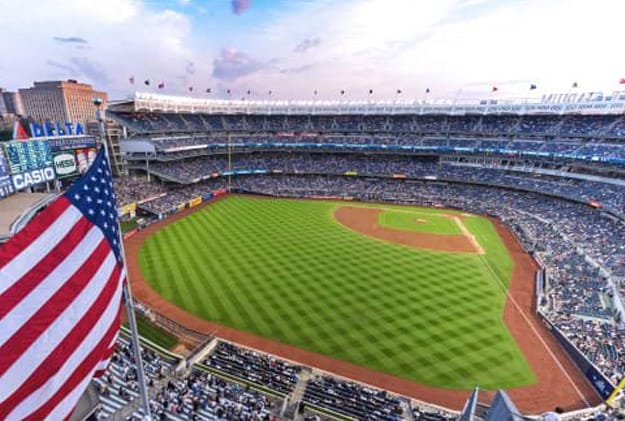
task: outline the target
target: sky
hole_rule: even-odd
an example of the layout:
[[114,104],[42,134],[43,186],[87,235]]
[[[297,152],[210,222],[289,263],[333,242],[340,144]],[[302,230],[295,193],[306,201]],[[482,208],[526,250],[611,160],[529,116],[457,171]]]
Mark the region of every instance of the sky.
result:
[[[203,98],[298,99],[334,99],[359,100],[447,98],[520,98],[557,92],[625,90],[618,82],[625,77],[622,23],[625,12],[625,0],[203,0],[0,0],[3,39],[0,43],[0,86],[11,90],[31,86],[34,80],[76,79],[108,92],[111,99],[123,99],[138,90]],[[538,89],[529,91],[531,83]]]

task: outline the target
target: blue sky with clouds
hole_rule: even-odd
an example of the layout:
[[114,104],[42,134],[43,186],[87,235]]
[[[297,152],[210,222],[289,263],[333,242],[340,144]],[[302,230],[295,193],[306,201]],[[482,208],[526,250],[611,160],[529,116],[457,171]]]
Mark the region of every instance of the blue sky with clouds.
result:
[[[112,99],[127,96],[135,89],[207,98],[206,89],[211,88],[211,97],[227,97],[228,88],[234,97],[246,96],[249,89],[253,98],[289,98],[311,99],[316,89],[318,98],[338,98],[342,89],[346,99],[395,99],[399,88],[403,99],[423,98],[428,87],[431,97],[526,96],[531,82],[539,86],[531,95],[568,91],[575,80],[586,91],[619,89],[618,79],[625,76],[625,55],[621,54],[622,24],[625,2],[617,0],[379,0],[0,0],[4,38],[0,45],[0,86],[12,89],[28,86],[35,80],[75,78],[110,92]],[[134,87],[128,83],[129,76],[136,78]],[[152,86],[145,87],[142,81],[149,78]],[[166,89],[155,88],[163,80]],[[492,85],[500,90],[491,94]]]

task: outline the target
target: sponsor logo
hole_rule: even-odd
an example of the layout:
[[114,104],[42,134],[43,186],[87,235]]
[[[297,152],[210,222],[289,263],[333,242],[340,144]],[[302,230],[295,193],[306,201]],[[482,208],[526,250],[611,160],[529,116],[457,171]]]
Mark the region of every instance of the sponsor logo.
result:
[[75,173],[77,170],[77,166],[75,156],[71,153],[60,153],[62,154],[55,155],[53,159],[55,169],[57,176],[66,176]]
[[38,169],[13,175],[12,178],[13,184],[16,190],[21,190],[31,186],[49,181],[55,180],[55,175],[53,167],[46,167],[48,168]]
[[78,122],[74,123],[70,122],[60,123],[50,122],[46,122],[42,124],[36,123],[30,123],[30,131],[31,137],[54,137],[58,136],[81,135],[85,134],[82,124]]

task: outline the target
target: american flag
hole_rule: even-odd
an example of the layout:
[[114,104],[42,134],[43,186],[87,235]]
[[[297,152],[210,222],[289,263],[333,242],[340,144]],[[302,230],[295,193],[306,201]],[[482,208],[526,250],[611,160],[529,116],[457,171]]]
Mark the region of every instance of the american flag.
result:
[[117,215],[111,175],[105,154],[101,149],[89,170],[64,193],[38,215],[21,231],[0,247],[0,420],[33,419],[63,419],[69,416],[94,375],[100,374],[106,367],[113,351],[119,328],[119,317],[125,273],[119,237]]

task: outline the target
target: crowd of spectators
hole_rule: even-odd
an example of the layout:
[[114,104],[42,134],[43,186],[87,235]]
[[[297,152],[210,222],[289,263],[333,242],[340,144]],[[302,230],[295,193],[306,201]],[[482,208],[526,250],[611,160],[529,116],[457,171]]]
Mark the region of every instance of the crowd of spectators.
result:
[[619,115],[527,115],[521,116],[499,115],[474,115],[458,116],[436,115],[240,115],[233,114],[219,115],[172,113],[135,113],[111,112],[110,116],[137,134],[158,133],[236,132],[303,133],[376,133],[380,132],[425,134],[464,135],[481,136],[492,135],[538,137],[550,136],[574,138],[621,138],[625,133],[625,120]]
[[[400,149],[405,152],[420,152],[435,151],[440,154],[451,155],[470,152],[478,154],[493,154],[504,157],[515,155],[539,159],[545,157],[561,159],[566,156],[570,159],[574,158],[581,161],[592,161],[616,159],[625,159],[625,149],[621,141],[591,138],[585,139],[562,137],[542,139],[522,138],[509,138],[498,136],[488,138],[463,135],[440,135],[391,134],[387,133],[373,134],[322,134],[311,136],[294,136],[282,137],[275,135],[258,134],[225,136],[219,133],[210,135],[204,133],[188,135],[155,138],[150,140],[158,154],[150,159],[165,161],[220,152],[225,153],[229,147],[235,150],[273,150],[286,147],[302,151],[311,150],[360,151],[381,151],[395,149]],[[146,156],[130,154],[129,159],[143,160]]]
[[177,379],[173,378],[160,388],[151,402],[150,409],[152,413],[157,419],[190,420],[209,420],[268,421],[272,419],[271,410],[276,408],[276,403],[267,396],[237,384],[230,382],[206,372],[195,370],[185,378]]
[[160,194],[165,192],[165,188],[156,183],[148,182],[146,177],[136,176],[126,176],[124,177],[119,177],[114,179],[114,186],[116,197],[117,205],[121,206],[159,195]]
[[399,155],[384,155],[313,153],[239,153],[229,157],[225,155],[214,155],[170,162],[155,162],[150,169],[155,175],[183,183],[187,183],[208,177],[215,173],[222,173],[229,170],[251,170],[278,171],[297,173],[342,174],[346,172],[356,172],[360,174],[391,176],[395,174],[401,174],[412,177],[479,182],[521,188],[586,201],[595,201],[625,216],[625,186],[604,182],[567,177],[526,172],[455,164],[451,162],[438,163],[437,161]]
[[165,194],[142,204],[141,208],[150,212],[156,215],[168,213],[180,205],[185,203],[194,198],[201,196],[206,193],[219,189],[223,189],[227,187],[227,180],[223,178],[214,180],[210,180],[194,184],[183,186],[168,186],[164,192]]
[[342,380],[329,376],[323,376],[313,379],[309,379],[302,402],[307,403],[358,419],[396,421],[403,420],[404,409],[399,398],[379,389],[370,389],[361,384]]
[[277,391],[284,394],[292,392],[299,379],[300,367],[255,351],[242,348],[226,342],[219,342],[213,353],[203,363],[208,366],[257,384]]
[[[97,420],[107,419],[134,400],[139,398],[138,376],[135,364],[132,346],[129,340],[122,336],[117,339],[116,349],[104,374],[98,378],[93,379],[97,390],[101,406],[95,414]],[[173,371],[173,365],[159,354],[148,348],[142,347],[142,359],[147,382],[149,386],[154,386],[158,381],[163,379]]]

